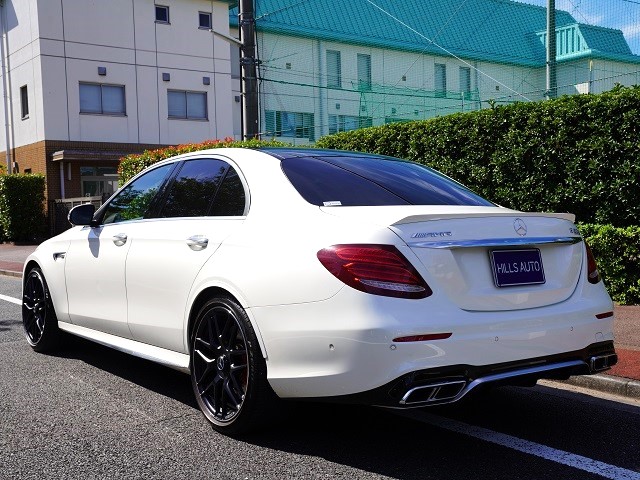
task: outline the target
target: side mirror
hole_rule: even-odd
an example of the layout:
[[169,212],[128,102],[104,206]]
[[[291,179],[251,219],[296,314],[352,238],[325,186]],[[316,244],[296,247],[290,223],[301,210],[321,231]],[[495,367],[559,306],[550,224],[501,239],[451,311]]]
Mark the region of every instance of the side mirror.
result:
[[68,219],[70,223],[74,226],[87,226],[91,224],[93,219],[93,216],[95,212],[95,206],[92,204],[83,204],[75,207],[71,209],[68,215]]

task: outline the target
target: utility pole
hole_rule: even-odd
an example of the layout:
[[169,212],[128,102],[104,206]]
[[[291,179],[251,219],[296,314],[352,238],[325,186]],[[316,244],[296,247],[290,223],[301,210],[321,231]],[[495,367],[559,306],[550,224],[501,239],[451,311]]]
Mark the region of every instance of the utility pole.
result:
[[242,82],[243,138],[245,140],[258,138],[259,134],[258,123],[258,95],[257,72],[257,63],[255,43],[255,33],[254,0],[240,0],[239,7],[240,52],[240,61]]
[[555,0],[547,0],[547,41],[546,64],[546,98],[551,99],[556,98],[557,94],[556,56],[557,51],[556,44],[556,37],[555,6]]

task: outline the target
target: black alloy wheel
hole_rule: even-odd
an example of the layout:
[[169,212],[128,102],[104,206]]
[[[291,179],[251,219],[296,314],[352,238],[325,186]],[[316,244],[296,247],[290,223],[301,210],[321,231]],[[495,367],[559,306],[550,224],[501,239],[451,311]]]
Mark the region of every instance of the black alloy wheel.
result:
[[29,271],[23,286],[22,318],[26,338],[30,346],[37,352],[42,352],[53,349],[58,345],[60,334],[57,323],[57,319],[54,311],[46,281],[42,272],[39,268],[34,268]]
[[241,306],[231,298],[221,297],[210,300],[202,307],[196,318],[190,349],[192,386],[200,409],[216,430],[230,435],[242,433],[258,421],[272,393],[266,381],[266,366],[250,321]]

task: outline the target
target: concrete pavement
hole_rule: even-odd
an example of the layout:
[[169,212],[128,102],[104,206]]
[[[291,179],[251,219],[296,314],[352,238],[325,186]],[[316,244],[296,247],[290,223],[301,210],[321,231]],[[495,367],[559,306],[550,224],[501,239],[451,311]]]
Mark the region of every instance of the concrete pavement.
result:
[[[587,388],[640,399],[640,305],[634,306],[616,306],[614,327],[616,351],[619,357],[618,364],[603,374],[584,376],[572,377],[567,383]],[[33,245],[26,245],[0,244],[0,274],[20,277],[25,260],[37,247]]]

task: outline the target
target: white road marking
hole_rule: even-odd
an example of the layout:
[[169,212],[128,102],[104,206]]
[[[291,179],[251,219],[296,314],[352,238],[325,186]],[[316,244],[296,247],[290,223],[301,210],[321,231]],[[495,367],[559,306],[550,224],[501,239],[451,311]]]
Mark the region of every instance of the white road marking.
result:
[[13,303],[18,305],[22,305],[22,301],[16,298],[11,297],[0,294],[0,300],[2,300]]
[[586,457],[525,440],[516,437],[458,421],[422,412],[403,412],[401,415],[454,432],[466,435],[548,460],[601,476],[608,479],[617,480],[640,480],[640,472],[630,470],[615,466]]

